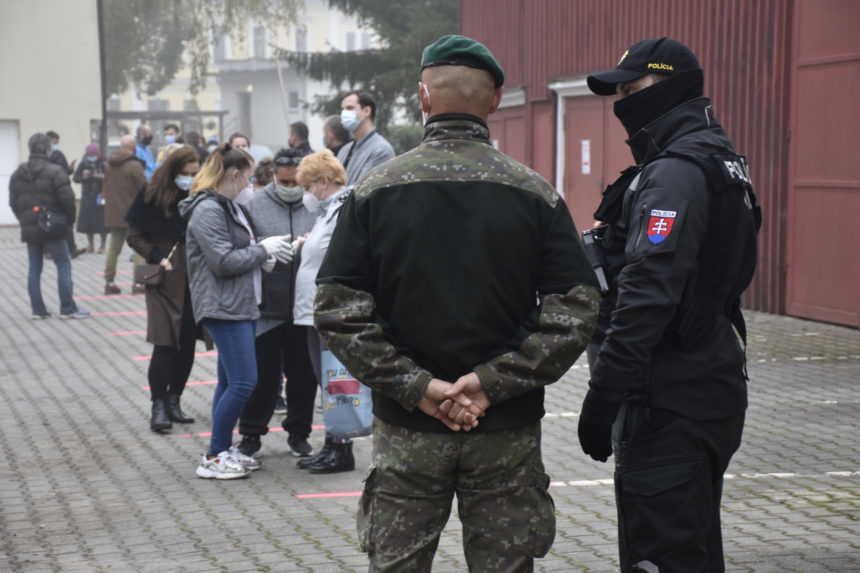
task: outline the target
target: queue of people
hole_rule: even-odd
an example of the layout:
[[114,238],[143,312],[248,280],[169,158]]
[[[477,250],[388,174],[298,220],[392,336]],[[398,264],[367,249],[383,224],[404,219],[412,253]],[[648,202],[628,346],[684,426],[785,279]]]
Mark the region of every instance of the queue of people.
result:
[[[145,286],[150,343],[151,430],[161,432],[191,420],[179,402],[193,363],[196,340],[202,338],[218,349],[218,379],[213,398],[209,447],[197,462],[197,477],[222,480],[245,478],[262,467],[259,453],[285,383],[287,448],[302,469],[321,474],[355,470],[351,439],[329,431],[315,456],[309,441],[317,385],[323,385],[322,351],[329,350],[374,394],[373,461],[358,504],[357,529],[361,551],[368,553],[371,571],[429,571],[456,494],[470,572],[527,572],[554,544],[556,517],[540,447],[545,387],[557,381],[588,347],[591,382],[579,416],[578,437],[584,454],[604,463],[614,453],[622,571],[724,571],[719,510],[724,471],[741,442],[746,402],[745,337],[739,297],[752,278],[760,213],[746,169],[722,169],[724,159],[743,165],[703,94],[704,73],[689,47],[664,37],[631,45],[614,69],[588,76],[588,86],[596,95],[619,95],[614,107],[637,163],[608,188],[595,216],[608,284],[599,284],[565,201],[543,177],[494,148],[486,121],[500,106],[505,70],[483,43],[451,34],[424,48],[418,90],[426,130],[422,144],[399,157],[375,127],[376,104],[369,94],[351,91],[342,98],[340,116],[325,122],[325,150],[312,152],[302,126],[291,126],[290,146],[267,163],[255,161],[251,140],[240,132],[206,153],[173,140],[157,169],[145,152],[152,132],[142,126],[109,160],[105,188],[129,226],[127,231],[110,217],[110,255],[127,235],[130,246],[163,276]],[[67,172],[49,159],[51,139],[39,133],[30,140],[31,159],[12,176],[12,200],[30,256],[30,294],[34,319],[47,316],[38,286],[43,249],[55,253],[63,317],[85,318],[73,303],[65,222],[74,219]],[[112,284],[115,256],[104,272]],[[713,207],[729,216],[713,220]],[[242,439],[232,443],[237,423]]]

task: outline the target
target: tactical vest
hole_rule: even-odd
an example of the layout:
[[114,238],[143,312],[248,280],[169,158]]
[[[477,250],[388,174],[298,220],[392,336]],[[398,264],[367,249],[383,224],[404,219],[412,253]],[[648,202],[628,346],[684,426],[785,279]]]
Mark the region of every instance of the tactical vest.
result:
[[[614,287],[618,273],[626,263],[624,252],[627,235],[627,219],[624,212],[624,199],[627,189],[636,183],[636,177],[649,162],[669,157],[685,160],[698,166],[704,173],[709,189],[709,222],[698,256],[697,272],[688,283],[677,313],[667,332],[680,347],[692,346],[709,335],[719,315],[726,316],[734,325],[746,346],[747,336],[746,327],[740,308],[740,296],[751,282],[757,263],[757,233],[761,223],[761,211],[754,192],[746,159],[727,148],[720,149],[695,137],[682,137],[645,163],[627,169],[604,193],[603,200],[595,213],[595,218],[608,224],[603,245],[612,288],[606,300],[607,306],[614,307],[616,292]],[[603,316],[607,311],[601,306]]]

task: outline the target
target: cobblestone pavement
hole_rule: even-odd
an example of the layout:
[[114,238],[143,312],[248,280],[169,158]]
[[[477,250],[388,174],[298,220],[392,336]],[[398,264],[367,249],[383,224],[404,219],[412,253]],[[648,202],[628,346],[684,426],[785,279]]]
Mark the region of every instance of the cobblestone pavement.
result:
[[[264,440],[264,468],[245,481],[219,483],[194,478],[195,463],[206,447],[210,405],[216,361],[210,354],[198,358],[183,403],[198,422],[161,436],[148,431],[148,397],[145,375],[149,350],[141,331],[146,328],[142,296],[101,297],[103,255],[87,254],[74,261],[75,291],[79,305],[95,315],[86,321],[31,321],[26,293],[26,254],[13,229],[0,230],[0,287],[6,294],[0,301],[0,447],[5,456],[0,468],[0,572],[60,571],[183,572],[347,572],[367,570],[365,557],[356,548],[353,517],[362,478],[369,462],[370,440],[356,441],[358,470],[344,474],[314,477],[296,469],[287,451],[283,432],[271,432]],[[725,488],[724,533],[729,571],[774,572],[860,571],[860,442],[857,437],[860,414],[860,331],[782,317],[751,313],[750,372],[752,380],[744,445],[732,462]],[[615,520],[610,465],[593,462],[579,451],[575,422],[587,379],[582,361],[548,391],[544,451],[558,512],[558,535],[551,553],[537,563],[537,571],[617,571]],[[458,521],[454,516],[444,534],[434,566],[437,572],[465,572]],[[47,263],[42,283],[48,307],[57,313],[54,265]],[[127,248],[122,253],[121,286],[128,293],[131,265]],[[317,493],[346,493],[339,497],[298,497]],[[319,447],[323,432],[316,430],[311,441]]]

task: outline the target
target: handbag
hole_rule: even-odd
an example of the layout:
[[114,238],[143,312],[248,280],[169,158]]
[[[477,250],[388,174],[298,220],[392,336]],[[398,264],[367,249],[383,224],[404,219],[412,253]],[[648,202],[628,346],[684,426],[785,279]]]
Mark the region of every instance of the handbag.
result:
[[366,436],[372,434],[373,413],[372,390],[354,378],[330,350],[324,349],[321,353],[322,387],[323,399],[323,416],[326,433],[336,437],[355,437]]
[[68,227],[68,218],[63,214],[48,208],[35,206],[33,209],[37,214],[37,226],[41,234],[44,239],[57,239],[65,237]]
[[[164,267],[160,264],[145,264],[137,264],[134,268],[134,283],[154,287],[160,286],[163,282],[166,271]],[[178,241],[171,249],[166,259],[170,261],[178,245]]]

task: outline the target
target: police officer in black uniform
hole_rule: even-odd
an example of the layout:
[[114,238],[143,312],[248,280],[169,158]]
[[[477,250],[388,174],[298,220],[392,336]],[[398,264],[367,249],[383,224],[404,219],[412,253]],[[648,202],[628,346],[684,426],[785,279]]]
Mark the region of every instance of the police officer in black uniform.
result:
[[597,334],[590,349],[591,380],[579,421],[579,439],[585,453],[602,462],[615,452],[615,482],[622,572],[724,572],[719,509],[723,474],[740,443],[747,400],[745,358],[746,330],[740,310],[740,296],[750,282],[756,265],[756,234],[761,221],[745,158],[737,154],[715,116],[710,99],[703,97],[704,74],[694,54],[684,45],[668,38],[641,41],[625,52],[615,69],[588,76],[588,86],[596,95],[620,95],[613,109],[629,134],[628,142],[636,162],[608,187],[594,217],[601,223],[585,237],[598,257],[592,261],[607,277]]

